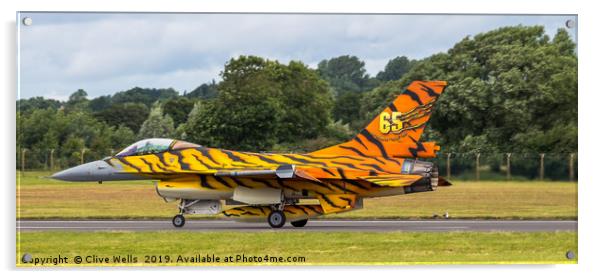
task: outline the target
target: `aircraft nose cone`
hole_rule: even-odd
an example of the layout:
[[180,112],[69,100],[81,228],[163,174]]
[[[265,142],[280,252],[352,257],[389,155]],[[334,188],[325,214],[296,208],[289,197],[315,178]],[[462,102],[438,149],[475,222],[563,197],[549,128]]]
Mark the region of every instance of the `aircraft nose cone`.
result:
[[84,164],[71,168],[58,172],[52,175],[51,178],[60,180],[69,181],[88,181],[92,172],[95,168],[94,169],[95,162],[91,162],[93,163],[88,163]]
[[98,160],[84,164],[58,172],[52,175],[51,178],[59,180],[76,182],[97,181],[129,180],[136,180],[143,179],[145,178],[134,174],[122,173],[115,169],[106,162],[102,160]]
[[64,171],[60,171],[51,175],[50,178],[60,180],[64,180],[65,177],[68,177],[67,170],[62,170]]

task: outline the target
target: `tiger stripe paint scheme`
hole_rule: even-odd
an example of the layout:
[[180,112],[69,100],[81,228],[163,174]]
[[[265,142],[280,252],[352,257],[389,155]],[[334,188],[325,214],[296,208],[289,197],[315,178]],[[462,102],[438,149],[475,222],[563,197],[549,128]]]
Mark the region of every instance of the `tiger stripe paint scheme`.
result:
[[365,127],[361,132],[348,142],[317,151],[311,154],[331,154],[381,157],[387,159],[392,157],[431,158],[436,156],[435,152],[440,149],[434,142],[418,142],[421,136],[432,112],[434,104],[442,93],[447,85],[445,81],[414,81],[402,93]]
[[[224,216],[252,220],[265,218],[274,210],[281,210],[289,221],[306,219],[325,214],[344,212],[358,208],[364,198],[421,192],[434,190],[439,181],[448,182],[438,176],[437,168],[430,162],[417,161],[417,158],[432,158],[440,147],[432,142],[419,142],[420,137],[433,110],[434,104],[446,86],[445,81],[415,81],[410,84],[391,104],[350,141],[306,154],[279,154],[244,152],[205,147],[176,140],[160,139],[149,139],[143,147],[138,141],[137,153],[124,150],[116,155],[102,160],[117,173],[134,175],[144,179],[157,180],[156,187],[158,194],[167,200],[181,200],[184,205],[186,201],[213,200],[230,201],[238,187],[254,190],[275,189],[275,195],[282,194],[281,204],[239,204],[221,211]],[[143,148],[158,142],[169,143],[167,147],[141,152]],[[304,205],[299,201],[314,201],[318,204]],[[111,180],[104,177],[90,180]],[[55,178],[61,179],[59,172]]]
[[[243,221],[264,221],[272,210],[270,206],[244,206],[230,209],[223,211],[224,216],[232,218],[240,219]],[[316,217],[325,213],[320,205],[286,205],[283,210],[286,217],[286,220],[293,221],[301,220]]]

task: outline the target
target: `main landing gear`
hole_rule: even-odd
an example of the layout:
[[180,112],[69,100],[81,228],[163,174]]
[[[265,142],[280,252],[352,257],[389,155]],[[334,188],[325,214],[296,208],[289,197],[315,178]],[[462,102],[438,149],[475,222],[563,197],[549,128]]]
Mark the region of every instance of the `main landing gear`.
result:
[[[271,212],[268,216],[267,220],[269,225],[273,228],[279,228],[283,227],[286,222],[286,217],[282,210],[284,208],[284,204],[281,204],[281,205],[273,207]],[[294,227],[303,227],[307,224],[308,220],[309,219],[301,219],[303,220],[292,221],[291,224]]]
[[[279,228],[283,227],[286,221],[286,218],[283,212],[279,210],[275,210],[270,213],[268,217],[268,221],[269,225],[273,228]],[[308,220],[309,219],[301,219],[303,220],[292,221],[291,224],[294,227],[303,227],[307,224]]]
[[291,222],[291,225],[294,227],[303,227],[307,224],[308,220],[309,219],[302,219],[304,220],[300,220]]
[[[283,211],[286,203],[282,202],[284,203],[269,206],[271,207],[270,212],[267,217],[267,221],[271,228],[282,228],[287,221],[286,216]],[[188,202],[186,200],[182,200],[179,206],[179,213],[173,217],[172,221],[173,227],[180,228],[184,226],[186,222],[184,214],[195,213],[199,213],[198,209],[193,210],[189,209],[200,201],[196,200]],[[302,219],[300,220],[292,221],[290,222],[293,227],[304,227],[307,223],[309,219]],[[207,214],[201,211],[202,212],[198,214]]]

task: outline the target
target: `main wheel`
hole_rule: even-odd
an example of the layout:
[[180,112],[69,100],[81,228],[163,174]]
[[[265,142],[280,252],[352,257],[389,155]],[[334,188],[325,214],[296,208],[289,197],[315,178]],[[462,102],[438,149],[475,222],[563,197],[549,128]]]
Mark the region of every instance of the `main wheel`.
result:
[[304,220],[300,220],[291,222],[291,225],[295,227],[303,227],[307,224],[308,220],[309,219],[302,219]]
[[181,214],[179,214],[175,216],[174,217],[172,220],[173,225],[178,228],[183,227],[185,223],[185,219],[183,215]]
[[269,225],[273,228],[279,228],[283,227],[286,221],[286,218],[283,212],[279,210],[275,210],[270,213],[268,217],[268,221]]

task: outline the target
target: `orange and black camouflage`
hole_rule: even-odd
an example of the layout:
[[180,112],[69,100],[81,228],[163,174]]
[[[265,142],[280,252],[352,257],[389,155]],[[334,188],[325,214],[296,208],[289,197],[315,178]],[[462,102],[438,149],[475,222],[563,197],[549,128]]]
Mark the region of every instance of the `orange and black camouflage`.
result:
[[[156,192],[167,201],[180,200],[182,213],[187,213],[188,204],[196,204],[199,208],[205,205],[204,201],[220,201],[219,211],[226,217],[253,220],[264,220],[274,211],[281,211],[287,221],[305,220],[323,214],[338,213],[361,208],[363,198],[367,198],[432,191],[439,185],[450,185],[438,175],[437,167],[430,162],[418,161],[417,158],[434,158],[439,148],[434,142],[421,142],[420,137],[433,111],[435,103],[447,85],[445,81],[414,81],[404,90],[356,136],[347,142],[305,154],[280,154],[241,152],[201,146],[177,140],[151,139],[138,142],[131,146],[144,147],[157,142],[166,142],[166,147],[152,151],[132,152],[126,150],[103,160],[121,179],[131,178],[156,180]],[[269,196],[270,203],[263,204],[262,196]],[[249,200],[259,204],[240,202]],[[61,179],[59,172],[55,178]]]

